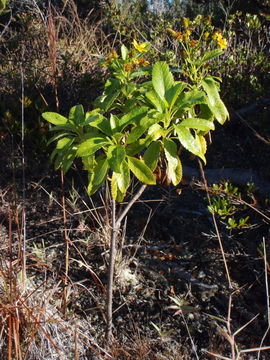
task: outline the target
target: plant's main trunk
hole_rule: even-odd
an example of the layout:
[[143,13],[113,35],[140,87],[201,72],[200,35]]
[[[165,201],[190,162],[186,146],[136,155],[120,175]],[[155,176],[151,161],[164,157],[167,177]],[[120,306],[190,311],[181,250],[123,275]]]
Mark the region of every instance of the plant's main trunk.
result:
[[107,310],[106,308],[107,321],[106,338],[108,342],[108,343],[112,341],[112,307],[113,291],[114,269],[116,245],[116,241],[117,235],[119,228],[120,227],[116,225],[116,204],[114,199],[112,199],[112,224],[110,244],[110,253],[108,273],[107,296],[107,305],[106,303]]
[[125,217],[131,208],[134,203],[138,200],[148,185],[143,184],[138,191],[128,203],[125,208],[120,215],[116,221],[116,203],[114,199],[112,199],[112,218],[111,223],[112,225],[111,230],[110,249],[110,253],[108,273],[107,293],[106,306],[107,327],[106,330],[106,337],[108,344],[112,341],[113,336],[112,331],[113,322],[112,321],[112,309],[113,293],[114,271],[115,258],[116,246],[116,241],[121,225],[122,221]]

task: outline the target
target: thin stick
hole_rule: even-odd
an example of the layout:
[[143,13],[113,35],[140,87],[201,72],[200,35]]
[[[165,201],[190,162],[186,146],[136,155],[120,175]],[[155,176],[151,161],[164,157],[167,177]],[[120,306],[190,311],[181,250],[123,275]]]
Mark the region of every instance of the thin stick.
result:
[[64,177],[63,170],[61,170],[61,180],[62,200],[63,220],[64,227],[64,231],[65,251],[65,267],[64,280],[63,301],[63,310],[64,314],[66,314],[67,308],[67,287],[68,283],[69,267],[69,240],[67,232],[67,225],[66,208],[65,204],[64,183]]
[[[228,279],[229,287],[231,290],[233,288],[228,268],[224,250],[220,234],[217,223],[214,213],[211,213],[215,229],[219,243],[220,248],[222,255],[224,265],[226,273],[227,279]],[[203,169],[202,164],[200,160],[198,160],[199,165],[201,174],[205,187],[209,204],[210,205],[211,205],[211,201],[209,193],[209,191],[207,183]]]
[[120,227],[122,221],[127,214],[130,209],[134,203],[138,200],[144,191],[147,187],[147,185],[145,184],[143,184],[138,191],[133,197],[122,212],[116,222],[116,226]]
[[191,334],[189,330],[188,325],[186,321],[185,317],[182,310],[181,311],[181,315],[185,324],[188,334],[189,337],[191,342],[192,348],[194,352],[196,359],[199,360],[198,354],[196,348],[195,344],[192,338]]
[[110,252],[109,266],[108,273],[107,298],[107,312],[106,310],[107,316],[107,321],[106,338],[108,342],[112,342],[112,308],[113,286],[114,271],[115,257],[115,247],[117,234],[119,227],[119,225],[117,228],[116,219],[116,204],[114,199],[112,199],[112,227],[111,231]]
[[[24,93],[24,76],[23,65],[21,65],[21,98],[22,96],[21,103],[21,130],[22,134],[21,137],[22,144],[21,148],[22,156],[22,191],[23,195],[22,214],[22,222],[23,236],[23,240],[21,248],[22,264],[22,281],[24,290],[25,290],[26,272],[26,222],[25,199],[26,186],[25,175],[25,143],[24,139],[25,133],[25,126],[24,105],[25,107],[24,98],[25,94]],[[24,57],[24,49],[23,47],[22,56],[22,61]]]

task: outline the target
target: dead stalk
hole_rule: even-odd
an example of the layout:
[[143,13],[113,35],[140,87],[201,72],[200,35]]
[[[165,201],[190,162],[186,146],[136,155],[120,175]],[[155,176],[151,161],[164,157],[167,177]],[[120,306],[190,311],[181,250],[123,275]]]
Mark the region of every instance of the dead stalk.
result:
[[22,226],[23,232],[22,234],[23,238],[20,251],[21,251],[22,261],[22,279],[24,290],[25,290],[26,283],[25,285],[26,277],[26,226],[25,197],[26,186],[25,173],[25,143],[24,139],[25,133],[25,127],[24,106],[25,106],[24,101],[25,96],[24,91],[24,71],[23,67],[24,59],[24,49],[23,47],[22,53],[21,76],[21,131],[22,135],[21,138],[22,144],[21,148],[22,156],[22,190],[23,194],[22,215]]
[[[214,212],[213,214],[212,212],[212,217],[214,225],[218,240],[220,248],[222,255],[224,265],[228,282],[230,290],[231,289],[234,287],[232,285],[228,267],[223,246],[221,236],[218,227]],[[207,195],[207,200],[208,198],[209,205],[211,205],[211,199],[209,193],[208,185],[206,179],[203,169],[202,164],[200,160],[198,160],[201,174],[206,191]]]
[[64,175],[62,169],[61,171],[61,180],[62,200],[63,219],[64,231],[65,252],[65,268],[64,279],[63,300],[63,313],[66,314],[67,308],[68,295],[67,292],[68,287],[69,271],[69,243],[70,241],[68,237],[67,228],[67,223],[66,208],[65,204],[64,183]]

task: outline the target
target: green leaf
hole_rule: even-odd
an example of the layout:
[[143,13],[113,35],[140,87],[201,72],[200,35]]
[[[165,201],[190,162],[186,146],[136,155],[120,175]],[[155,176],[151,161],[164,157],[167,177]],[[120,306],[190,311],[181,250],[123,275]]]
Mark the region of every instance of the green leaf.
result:
[[83,167],[84,165],[84,170],[86,170],[90,172],[93,172],[94,167],[95,163],[95,156],[93,155],[89,155],[91,156],[82,157]]
[[164,103],[159,95],[154,91],[150,91],[145,94],[146,97],[150,102],[156,109],[158,111],[161,113],[163,113],[165,111],[166,107],[166,103]]
[[63,133],[57,134],[50,138],[47,143],[47,147],[49,145],[53,142],[59,139],[68,135],[70,135],[70,133],[66,132],[67,133]]
[[168,178],[170,179],[175,186],[179,184],[182,178],[182,166],[179,158],[177,154],[177,147],[174,141],[173,141],[169,139],[165,139],[164,142],[164,146],[165,156],[167,160],[168,164],[167,173]]
[[137,126],[132,129],[126,140],[126,144],[130,144],[135,142],[137,139],[141,137],[141,136],[145,131],[147,127],[145,126]]
[[121,171],[121,165],[123,162],[125,158],[126,154],[125,149],[123,146],[119,145],[113,145],[108,148],[107,157],[109,164],[110,168],[115,172],[120,173]]
[[102,115],[100,114],[96,114],[94,115],[90,115],[86,120],[84,123],[84,125],[88,125],[98,129],[107,135],[111,135],[112,133],[110,123],[108,119]]
[[163,126],[162,128],[159,124],[155,124],[151,126],[148,131],[148,135],[150,136],[152,140],[157,140],[164,135],[164,131]]
[[133,72],[130,76],[131,79],[136,78],[143,76],[147,76],[151,74],[151,68],[149,67],[144,67],[146,68],[141,68],[139,71]]
[[62,167],[64,175],[67,172],[73,163],[74,160],[76,156],[76,148],[71,148],[66,155],[63,161]]
[[118,173],[113,172],[111,180],[111,192],[113,199],[114,199],[119,202],[120,202],[124,199],[124,195],[120,190],[118,184],[118,180],[121,175],[122,174]]
[[145,163],[152,171],[155,170],[158,163],[158,161],[160,153],[160,142],[158,141],[153,141],[146,150],[144,154],[143,159]]
[[63,137],[65,138],[60,138],[62,139],[58,140],[56,147],[57,150],[61,150],[68,145],[70,145],[74,140],[74,138],[67,137]]
[[66,124],[68,120],[63,116],[57,113],[51,112],[46,112],[42,114],[42,117],[47,121],[55,125],[62,125]]
[[147,118],[149,117],[144,117],[146,118],[141,119],[140,124],[132,129],[126,140],[126,144],[130,144],[136,141],[139,137],[145,133],[146,129],[148,129],[152,124],[156,123],[157,119],[153,117]]
[[141,119],[146,116],[147,112],[148,112],[148,108],[144,106],[140,106],[142,107],[139,107],[126,114],[120,119],[118,131],[122,131],[125,127],[131,124],[139,125]]
[[160,97],[164,98],[165,96],[165,92],[169,90],[174,84],[174,81],[172,73],[170,71],[168,64],[165,62],[158,62],[153,66],[152,77],[152,83],[155,90]]
[[5,9],[7,1],[8,0],[0,0],[0,10],[1,10]]
[[106,138],[102,137],[96,137],[87,140],[80,144],[77,151],[77,155],[82,157],[85,156],[91,155],[104,146],[109,144],[109,142]]
[[94,172],[93,181],[93,185],[98,185],[102,184],[105,179],[109,167],[107,159],[100,159],[94,169],[93,174]]
[[207,102],[209,107],[213,113],[218,122],[222,124],[229,118],[229,114],[223,102],[220,97],[219,92],[219,88],[218,83],[210,76],[206,76],[202,82],[203,89],[204,89],[207,95]]
[[216,57],[221,55],[222,53],[223,55],[223,50],[219,49],[216,49],[205,53],[201,60],[199,60],[199,64],[197,65],[201,65],[206,62]]
[[77,125],[81,125],[84,121],[85,120],[84,109],[82,105],[74,105],[70,110],[69,114],[69,118],[68,118],[70,122],[75,124]]
[[214,130],[215,128],[214,123],[210,121],[204,119],[196,118],[186,118],[188,119],[184,119],[181,123],[181,127],[182,126],[189,128],[205,131]]
[[127,145],[126,150],[127,155],[132,156],[138,155],[137,154],[142,152],[148,144],[149,143],[151,142],[151,138],[149,137],[145,138],[139,139],[137,141],[131,144]]
[[165,96],[166,99],[170,107],[171,108],[172,108],[181,92],[186,88],[186,84],[182,82],[181,83],[177,83],[166,91]]
[[190,90],[192,91],[185,92],[177,99],[176,106],[180,109],[188,109],[196,105],[206,103],[206,99],[205,94],[203,91],[197,90]]
[[75,126],[74,125],[70,123],[67,123],[63,125],[57,125],[50,129],[49,131],[52,132],[60,130],[61,131],[70,131],[77,134],[77,130]]
[[114,130],[118,128],[119,124],[119,120],[117,116],[112,114],[110,114],[110,123],[111,133],[114,133]]
[[192,153],[198,156],[205,162],[206,162],[204,154],[201,153],[201,145],[193,136],[190,132],[190,130],[180,125],[174,125],[174,127],[177,133],[180,142],[183,146],[185,148]]
[[123,60],[126,60],[128,56],[129,51],[128,50],[126,46],[124,45],[122,45],[121,48],[121,56]]
[[56,169],[62,168],[64,172],[65,173],[66,173],[68,169],[69,169],[73,162],[75,157],[76,157],[76,147],[72,147],[72,144],[68,144],[70,145],[67,145],[61,149],[55,149],[55,151],[52,155],[52,157],[54,157],[56,153],[56,158],[54,164]]
[[142,182],[146,184],[151,185],[156,184],[156,180],[154,175],[147,165],[145,164],[143,160],[140,160],[136,158],[132,157],[128,157],[128,165],[130,169],[137,178]]
[[214,121],[215,118],[212,112],[207,104],[200,104],[200,108],[199,115],[197,115],[201,118],[206,119],[210,121]]
[[107,95],[106,93],[100,96],[95,102],[95,106],[100,108],[106,112],[113,107],[112,106],[112,105],[118,97],[120,93],[120,90],[115,90],[111,92],[110,91]]
[[121,165],[121,170],[120,175],[117,180],[119,189],[120,189],[121,193],[125,195],[128,188],[130,184],[130,170],[128,165],[126,161],[123,161]]

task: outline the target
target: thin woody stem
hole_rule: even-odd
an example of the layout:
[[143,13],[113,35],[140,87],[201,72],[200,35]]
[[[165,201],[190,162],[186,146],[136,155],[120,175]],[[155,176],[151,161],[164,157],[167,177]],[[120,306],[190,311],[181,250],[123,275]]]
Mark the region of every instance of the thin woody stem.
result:
[[146,188],[148,186],[145,184],[143,184],[138,191],[133,197],[122,212],[116,222],[116,226],[119,227],[120,227],[122,221],[127,214],[130,209],[133,205],[140,197]]
[[110,252],[109,266],[108,273],[107,296],[107,310],[106,308],[107,321],[106,338],[108,342],[111,342],[112,338],[112,309],[113,287],[114,274],[115,252],[115,248],[117,233],[119,228],[116,225],[116,206],[115,201],[116,200],[112,199],[112,227],[111,231]]
[[133,197],[122,212],[116,221],[116,203],[114,199],[112,199],[112,221],[111,219],[112,225],[111,232],[110,249],[110,253],[108,273],[107,296],[106,310],[107,320],[106,338],[109,344],[111,342],[113,337],[112,330],[113,323],[112,320],[112,308],[113,292],[114,270],[115,261],[116,243],[117,236],[121,225],[122,220],[123,220],[132,206],[140,197],[148,185],[143,184],[138,191]]

